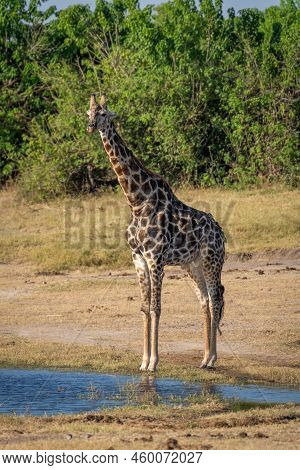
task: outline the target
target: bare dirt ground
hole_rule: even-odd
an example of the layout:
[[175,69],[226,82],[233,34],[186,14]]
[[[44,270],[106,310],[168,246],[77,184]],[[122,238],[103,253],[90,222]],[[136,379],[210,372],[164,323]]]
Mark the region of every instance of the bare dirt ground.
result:
[[[294,449],[299,447],[299,408],[288,405],[269,408],[234,411],[224,404],[211,401],[185,408],[131,408],[75,417],[30,418],[0,416],[0,448],[39,448],[156,449],[161,448],[206,449]],[[142,319],[139,313],[139,290],[134,271],[128,270],[106,272],[93,270],[77,271],[68,273],[38,272],[31,265],[0,264],[0,337],[4,351],[18,346],[13,338],[26,339],[27,346],[40,344],[41,353],[47,343],[54,344],[53,351],[70,344],[74,353],[82,347],[116,350],[119,354],[140,354],[142,350]],[[226,377],[299,385],[300,250],[290,250],[249,256],[230,256],[225,265],[223,279],[226,291],[226,306],[219,346],[218,370]],[[192,287],[183,271],[168,268],[164,282],[160,333],[161,369],[164,373],[173,367],[196,367],[200,362],[202,346],[202,319]]]
[[[103,348],[114,347],[120,350],[142,351],[142,319],[139,313],[139,289],[134,271],[99,272],[95,271],[60,273],[36,272],[29,266],[14,264],[0,264],[0,335],[13,335],[30,339],[77,344],[97,345]],[[300,249],[286,252],[256,255],[250,259],[232,256],[225,264],[223,279],[226,295],[226,304],[222,330],[223,334],[219,339],[219,357],[249,357],[270,365],[296,366],[299,361]],[[160,349],[162,356],[178,357],[178,361],[194,359],[202,348],[202,318],[199,312],[198,304],[188,277],[181,270],[168,269],[164,282],[160,331]]]

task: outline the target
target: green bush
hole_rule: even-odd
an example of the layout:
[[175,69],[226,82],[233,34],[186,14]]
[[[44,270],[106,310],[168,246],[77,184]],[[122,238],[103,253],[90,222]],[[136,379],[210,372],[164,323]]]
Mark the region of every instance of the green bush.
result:
[[[108,166],[108,160],[99,144],[98,136],[88,136],[86,130],[87,122],[86,114],[91,86],[86,79],[80,79],[69,65],[51,66],[42,76],[43,83],[51,87],[51,102],[55,108],[55,112],[42,115],[32,120],[29,134],[24,143],[25,156],[21,159],[19,164],[20,172],[19,182],[24,193],[34,199],[43,199],[77,191],[91,191],[102,178]],[[85,109],[81,104],[86,104]]]
[[90,93],[94,91],[108,94],[110,107],[119,115],[117,125],[129,146],[152,169],[161,173],[173,184],[189,184],[239,186],[279,181],[294,185],[299,181],[299,156],[297,135],[299,118],[299,87],[297,83],[297,61],[299,46],[299,3],[292,0],[285,0],[263,12],[256,9],[243,9],[236,15],[232,8],[224,18],[221,0],[202,0],[199,6],[192,0],[171,0],[154,8],[147,6],[141,10],[137,0],[97,0],[95,12],[91,12],[88,6],[74,5],[53,15],[53,9],[45,13],[39,12],[40,1],[22,2],[0,0],[0,31],[9,41],[1,40],[0,78],[2,85],[0,93],[0,182],[18,176],[23,191],[31,197],[41,199],[67,193],[96,190],[111,178],[110,168],[98,135],[86,136],[86,111]]

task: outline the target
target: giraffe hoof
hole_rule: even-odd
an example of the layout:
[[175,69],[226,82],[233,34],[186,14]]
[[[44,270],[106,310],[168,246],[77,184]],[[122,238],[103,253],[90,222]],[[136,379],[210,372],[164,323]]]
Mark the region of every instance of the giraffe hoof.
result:
[[143,372],[146,372],[148,369],[148,364],[143,364],[141,365],[139,370]]
[[214,370],[215,368],[215,363],[217,359],[217,357],[215,354],[211,356],[207,363],[207,368],[211,370]]
[[200,369],[204,369],[207,368],[207,364],[205,363],[203,363],[200,365]]

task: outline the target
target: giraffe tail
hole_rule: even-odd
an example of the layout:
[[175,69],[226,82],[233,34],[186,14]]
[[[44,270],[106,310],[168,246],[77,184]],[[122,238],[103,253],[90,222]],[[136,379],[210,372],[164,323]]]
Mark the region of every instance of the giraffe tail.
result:
[[220,326],[220,321],[222,320],[224,313],[225,302],[224,299],[224,293],[225,289],[223,285],[221,283],[220,288],[220,299],[222,303],[222,305],[220,309],[218,325],[218,327],[217,327],[219,335],[222,336],[222,332]]

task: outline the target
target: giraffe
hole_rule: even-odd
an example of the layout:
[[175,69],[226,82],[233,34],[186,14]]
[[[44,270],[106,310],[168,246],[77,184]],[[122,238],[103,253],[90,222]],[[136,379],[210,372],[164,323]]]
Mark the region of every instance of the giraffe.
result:
[[158,332],[161,309],[161,292],[165,266],[178,265],[185,269],[193,282],[204,318],[204,355],[200,368],[213,368],[217,358],[216,337],[223,311],[224,303],[223,298],[224,288],[221,282],[221,274],[225,253],[225,236],[220,226],[213,218],[211,214],[200,211],[186,205],[177,198],[168,184],[162,177],[145,168],[142,162],[133,155],[117,132],[113,122],[115,114],[108,109],[105,97],[101,96],[100,103],[96,102],[95,94],[91,94],[90,107],[87,113],[89,117],[87,131],[91,134],[96,128],[100,133],[105,150],[131,210],[131,221],[126,232],[126,238],[132,252],[132,257],[136,270],[141,292],[141,311],[144,321],[144,346],[142,362],[140,370],[154,372],[158,363]]

